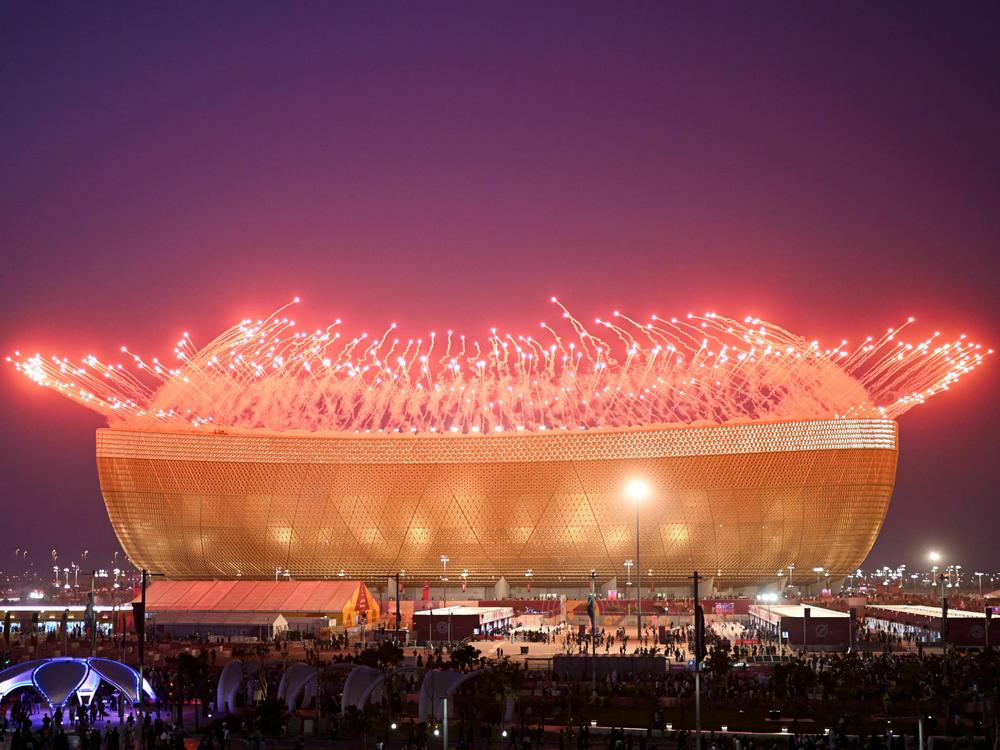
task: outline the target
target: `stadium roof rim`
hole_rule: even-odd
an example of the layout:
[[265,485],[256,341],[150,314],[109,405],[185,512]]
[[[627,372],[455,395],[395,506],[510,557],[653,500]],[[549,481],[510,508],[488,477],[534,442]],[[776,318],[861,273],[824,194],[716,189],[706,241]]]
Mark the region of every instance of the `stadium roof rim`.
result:
[[535,430],[528,429],[476,432],[342,431],[276,430],[269,429],[221,426],[210,428],[166,426],[162,428],[132,427],[126,423],[101,428],[97,431],[200,436],[220,436],[266,438],[287,438],[325,440],[461,440],[491,440],[500,441],[531,436],[542,438],[557,435],[658,433],[668,431],[719,429],[742,427],[828,423],[837,424],[861,424],[896,425],[896,419],[880,417],[821,417],[811,418],[761,420],[745,419],[720,422],[667,423],[627,426],[584,426]]
[[264,435],[102,429],[97,432],[97,459],[133,459],[300,464],[459,464],[652,459],[698,456],[818,451],[825,450],[897,450],[897,426],[893,420],[851,419],[828,419],[672,428],[639,428],[632,430],[537,433],[525,432],[477,440],[462,436],[368,436],[342,435],[327,438],[284,434]]

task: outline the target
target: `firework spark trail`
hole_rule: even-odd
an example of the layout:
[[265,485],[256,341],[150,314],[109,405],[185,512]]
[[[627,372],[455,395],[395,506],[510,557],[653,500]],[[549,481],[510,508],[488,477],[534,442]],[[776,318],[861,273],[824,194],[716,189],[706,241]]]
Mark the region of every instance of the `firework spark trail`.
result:
[[569,330],[541,323],[542,338],[489,331],[482,344],[448,332],[442,352],[436,335],[403,341],[395,336],[395,322],[375,337],[364,332],[347,340],[338,330],[341,320],[310,333],[297,330],[295,321],[283,314],[298,298],[266,318],[242,321],[199,349],[185,331],[173,350],[179,365],[169,367],[156,358],[147,360],[122,347],[125,363],[110,364],[87,354],[78,365],[65,358],[16,354],[7,359],[26,377],[106,416],[113,426],[154,429],[186,427],[322,432],[480,433],[586,429],[796,419],[864,417],[894,418],[958,381],[992,353],[962,336],[943,343],[940,332],[913,344],[898,337],[912,320],[852,349],[846,340],[827,350],[773,324],[749,317],[740,321],[709,313],[682,319],[653,316],[645,323],[615,311],[610,320],[596,319],[595,326],[608,332],[608,340],[595,334],[553,297]]

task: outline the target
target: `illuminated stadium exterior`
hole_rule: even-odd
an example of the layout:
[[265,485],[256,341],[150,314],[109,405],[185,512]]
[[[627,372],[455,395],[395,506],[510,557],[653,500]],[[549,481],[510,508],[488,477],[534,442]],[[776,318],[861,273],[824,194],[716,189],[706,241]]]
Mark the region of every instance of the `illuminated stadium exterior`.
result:
[[[174,346],[174,363],[121,349],[121,361],[15,353],[8,359],[23,376],[107,417],[110,427],[97,432],[99,481],[115,533],[134,564],[170,578],[354,578],[376,583],[401,572],[412,585],[440,581],[444,559],[467,584],[505,589],[527,583],[577,589],[595,574],[609,590],[633,554],[643,584],[676,585],[697,570],[727,588],[774,583],[782,570],[842,577],[854,572],[874,544],[892,495],[897,459],[897,416],[956,385],[994,352],[964,336],[903,340],[913,318],[874,337],[826,346],[750,315],[738,320],[714,313],[639,320],[617,311],[588,328],[553,297],[560,324],[541,323],[533,336],[491,330],[481,341],[454,332],[399,339],[394,322],[379,334],[341,332],[340,321],[308,331],[286,315],[298,298],[268,317],[242,320],[199,348],[186,331]],[[637,507],[625,487],[649,489]]]
[[113,527],[133,563],[170,578],[267,578],[279,567],[298,579],[345,576],[376,581],[403,571],[410,581],[440,580],[442,553],[449,557],[452,570],[467,571],[469,583],[523,582],[529,570],[535,583],[554,586],[587,581],[593,568],[603,581],[621,573],[623,561],[635,551],[635,508],[622,489],[630,479],[641,475],[655,490],[640,508],[643,582],[680,583],[695,569],[714,575],[726,587],[773,582],[777,573],[792,563],[802,572],[821,567],[833,577],[852,573],[868,553],[882,524],[892,492],[897,460],[897,426],[888,419],[826,419],[664,428],[641,428],[492,435],[309,436],[103,429],[97,433],[97,460],[101,487]]

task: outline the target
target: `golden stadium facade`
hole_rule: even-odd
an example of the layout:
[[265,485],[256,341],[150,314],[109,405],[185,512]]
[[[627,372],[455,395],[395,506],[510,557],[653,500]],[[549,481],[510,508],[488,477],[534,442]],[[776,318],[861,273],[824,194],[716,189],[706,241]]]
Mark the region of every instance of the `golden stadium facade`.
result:
[[334,436],[217,432],[181,432],[102,429],[97,432],[97,460],[101,487],[114,530],[132,562],[171,579],[270,578],[279,567],[298,580],[345,576],[373,581],[404,571],[409,581],[439,580],[442,554],[449,555],[452,578],[465,569],[470,583],[523,582],[529,570],[535,584],[578,585],[596,569],[602,581],[623,573],[623,562],[635,554],[635,507],[622,491],[629,479],[642,476],[654,491],[641,505],[641,560],[644,577],[662,585],[683,581],[695,569],[717,577],[726,586],[767,583],[791,563],[802,572],[820,566],[833,577],[852,573],[869,552],[885,516],[893,488],[897,459],[897,425],[890,419],[827,419],[697,426],[481,435],[410,435]]

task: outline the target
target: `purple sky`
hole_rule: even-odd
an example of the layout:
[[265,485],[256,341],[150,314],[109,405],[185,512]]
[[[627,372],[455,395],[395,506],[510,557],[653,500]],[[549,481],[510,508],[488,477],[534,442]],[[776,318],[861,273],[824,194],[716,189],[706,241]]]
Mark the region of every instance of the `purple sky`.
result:
[[[120,345],[167,356],[182,329],[202,342],[244,315],[260,316],[298,293],[305,301],[299,317],[313,324],[337,317],[360,329],[394,320],[414,335],[451,326],[475,334],[492,324],[529,330],[551,313],[547,298],[556,293],[584,318],[620,307],[638,316],[706,311],[759,315],[821,340],[858,339],[915,315],[930,330],[965,332],[994,346],[1000,343],[1000,46],[1000,5],[967,3],[924,9],[913,3],[765,4],[511,4],[147,3],[128,5],[22,3],[0,5],[0,243],[1,348],[114,355]],[[919,562],[931,546],[970,569],[1000,566],[996,534],[1000,365],[994,361],[959,387],[902,417],[897,492],[869,564]],[[5,522],[0,530],[0,569],[24,546],[41,566],[54,546],[68,563],[85,547],[104,560],[116,546],[97,487],[93,447],[99,417],[20,380],[7,368],[0,375]]]

